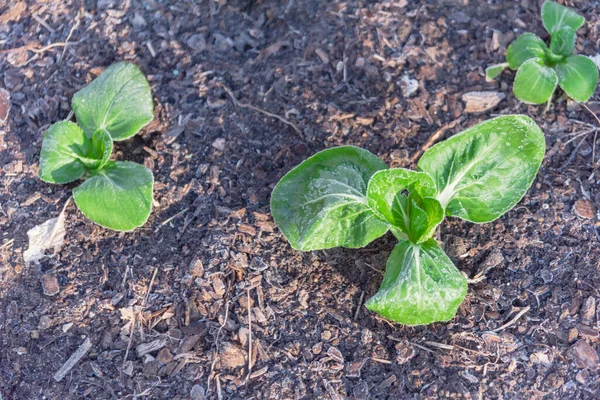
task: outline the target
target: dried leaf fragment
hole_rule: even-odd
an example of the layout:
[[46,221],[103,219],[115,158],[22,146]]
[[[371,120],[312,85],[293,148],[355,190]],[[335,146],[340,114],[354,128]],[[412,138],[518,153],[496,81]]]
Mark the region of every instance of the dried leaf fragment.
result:
[[478,113],[487,111],[497,106],[500,102],[506,98],[506,94],[499,92],[489,91],[491,92],[476,91],[462,94],[462,99],[465,103],[465,112],[470,113]]
[[66,232],[65,227],[65,210],[70,201],[68,200],[62,210],[58,217],[50,219],[41,224],[34,227],[27,232],[29,240],[29,247],[23,254],[24,260],[27,265],[38,261],[44,257],[44,251],[48,249],[52,249],[55,255],[58,252],[64,243],[64,237]]

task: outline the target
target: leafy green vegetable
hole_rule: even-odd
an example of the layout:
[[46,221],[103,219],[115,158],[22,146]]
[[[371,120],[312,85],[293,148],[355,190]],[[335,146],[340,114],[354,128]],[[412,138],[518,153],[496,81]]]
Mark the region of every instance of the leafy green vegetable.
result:
[[122,140],[135,134],[153,118],[153,105],[149,85],[137,67],[131,63],[121,62],[111,66],[88,86],[75,94],[73,98],[73,107],[79,125],[68,121],[59,122],[51,125],[44,135],[40,157],[39,178],[50,183],[68,183],[84,177],[85,182],[73,190],[75,203],[88,218],[102,226],[117,230],[128,231],[145,224],[151,211],[153,179],[152,173],[143,166],[134,163],[110,161],[114,140]]
[[[366,245],[387,232],[389,225],[376,218],[367,205],[366,191],[369,180],[374,173],[387,167],[381,160],[366,150],[350,146],[345,146],[322,151],[306,160],[282,179],[274,189],[271,201],[272,213],[293,248],[306,251],[339,247],[358,248]],[[290,197],[288,193],[296,193]]]
[[506,64],[512,69],[517,69],[513,90],[516,97],[521,101],[532,104],[541,104],[547,102],[550,106],[550,101],[557,85],[561,87],[567,95],[577,102],[585,102],[593,95],[598,79],[598,70],[593,61],[583,56],[573,56],[576,40],[575,32],[585,23],[585,19],[573,11],[562,5],[546,0],[542,7],[542,19],[544,26],[551,36],[549,49],[543,40],[531,33],[525,33],[520,36],[508,46],[506,54],[507,63],[490,66],[486,70],[486,80],[492,80],[499,76]]
[[387,263],[384,277],[379,292],[369,299],[365,304],[368,309],[394,321],[409,325],[421,325],[441,321],[448,321],[454,317],[459,306],[465,298],[467,289],[467,282],[433,238],[421,244],[414,244],[407,240],[400,241],[391,253]]
[[152,203],[153,175],[147,168],[139,164],[131,162],[109,161],[104,168],[94,172],[90,178],[73,190],[73,198],[78,207],[87,217],[101,226],[120,231],[129,231],[144,224],[148,218],[151,211]]
[[569,27],[574,31],[580,28],[585,22],[585,18],[575,12],[564,6],[554,2],[547,0],[543,3],[541,11],[542,21],[545,28],[551,35],[565,26]]
[[515,96],[525,103],[536,104],[542,104],[547,102],[552,96],[558,83],[558,77],[554,69],[547,67],[542,59],[538,58],[532,58],[522,64],[517,73],[514,84],[513,89]]
[[498,64],[487,67],[485,71],[486,77],[486,81],[492,81],[501,74],[503,70],[507,68],[510,65],[507,63],[500,63],[502,64]]
[[476,223],[491,222],[512,208],[524,195],[530,186],[541,164],[545,151],[545,143],[543,133],[533,120],[524,115],[498,117],[481,123],[434,146],[426,152],[418,162],[419,169],[432,177],[436,184],[438,192],[436,196],[446,211],[446,215],[458,217]]
[[39,176],[43,181],[51,183],[68,183],[77,180],[85,173],[87,164],[93,168],[101,164],[101,160],[91,158],[92,152],[92,140],[88,138],[76,124],[68,121],[52,124],[45,133],[40,156]]
[[591,97],[595,90],[598,80],[598,69],[593,61],[587,57],[580,55],[567,57],[564,62],[556,65],[556,70],[558,77],[560,87],[574,100],[580,102],[584,102]]
[[551,53],[556,55],[563,56],[567,56],[572,54],[574,49],[576,40],[575,31],[568,26],[563,26],[551,35],[550,50]]
[[506,59],[508,64],[511,69],[517,69],[526,61],[533,58],[544,58],[545,56],[547,47],[543,40],[531,33],[524,33],[508,46],[506,54]]
[[75,94],[72,100],[72,106],[78,122],[89,138],[98,130],[108,131],[114,141],[124,140],[134,135],[154,118],[153,103],[149,85],[143,74],[136,65],[126,62],[119,62],[112,65],[86,87]]
[[432,237],[437,226],[447,214],[475,222],[490,222],[511,209],[524,195],[537,173],[545,151],[544,134],[530,118],[518,115],[499,117],[472,127],[429,149],[418,162],[419,172],[400,168],[388,169],[377,157],[366,151],[349,145],[321,151],[288,172],[274,188],[271,199],[271,208],[274,220],[294,248],[301,250],[323,249],[337,246],[362,247],[389,230],[400,240],[388,261],[383,282],[378,293],[366,303],[367,308],[399,323],[417,325],[450,320],[466,295],[466,281]]

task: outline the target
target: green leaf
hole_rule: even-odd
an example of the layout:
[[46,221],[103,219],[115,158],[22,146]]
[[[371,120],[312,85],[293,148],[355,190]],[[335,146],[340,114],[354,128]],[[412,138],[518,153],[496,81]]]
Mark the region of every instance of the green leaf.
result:
[[534,58],[525,62],[519,68],[516,75],[513,86],[513,92],[518,99],[526,103],[533,104],[541,104],[546,102],[551,98],[558,83],[558,77],[554,69],[546,66],[541,58]]
[[598,81],[598,68],[592,60],[582,55],[567,57],[563,63],[557,64],[555,68],[558,76],[560,86],[570,98],[578,102],[585,102],[593,95]]
[[568,8],[552,1],[546,0],[542,6],[541,12],[543,25],[550,34],[553,34],[564,26],[569,26],[574,32],[585,23],[585,18]]
[[111,136],[105,131],[96,131],[92,137],[92,149],[91,151],[94,159],[102,161],[94,168],[99,169],[104,167],[108,161],[112,152],[113,144]]
[[330,248],[339,246],[353,248],[362,247],[387,232],[389,225],[376,217],[367,204],[366,194],[368,181],[374,173],[387,167],[380,159],[368,151],[352,146],[342,146],[319,152],[303,162],[286,174],[274,188],[271,198],[271,209],[274,220],[293,248],[305,251]]
[[544,59],[546,56],[546,51],[547,47],[543,40],[531,33],[525,33],[520,36],[507,47],[506,58],[508,64],[511,69],[517,69],[526,61],[533,58],[539,58]]
[[500,63],[502,64],[498,64],[487,67],[485,71],[486,79],[488,82],[492,81],[501,74],[503,70],[510,66],[509,65],[508,63]]
[[459,306],[465,298],[467,289],[467,281],[456,268],[434,239],[430,239],[421,244],[414,244],[406,240],[399,242],[392,252],[388,260],[384,277],[379,291],[367,301],[366,308],[398,323],[409,325],[423,325],[441,321],[448,321],[454,317]]
[[130,231],[142,225],[146,222],[151,211],[154,179],[152,173],[142,165],[132,162],[110,161],[101,169],[93,172],[93,175],[82,184],[73,190],[74,201],[82,212],[91,220],[104,227],[120,231]]
[[78,122],[83,129],[87,136],[91,138],[96,131],[107,131],[114,141],[118,141],[126,139],[136,134],[139,130],[153,119],[153,101],[149,85],[143,74],[136,65],[126,62],[120,62],[110,66],[87,86],[73,95],[72,106]]
[[438,190],[437,198],[445,209],[448,216],[454,216],[476,223],[489,222],[499,217],[518,203],[530,186],[537,173],[545,152],[545,143],[544,134],[532,119],[523,115],[511,115],[494,118],[476,125],[434,146],[426,152],[418,162],[419,169],[429,174],[435,182]]
[[92,142],[75,123],[67,121],[63,121],[54,124],[49,127],[44,136],[40,155],[39,172],[39,176],[43,181],[51,183],[67,183],[79,179],[84,173],[86,169],[86,165],[98,166],[101,161],[89,159],[88,156],[91,152],[92,146]]
[[550,51],[556,55],[567,56],[571,55],[574,49],[576,41],[575,31],[568,26],[564,26],[554,32],[551,36]]
[[[369,182],[367,192],[368,204],[379,218],[387,221],[415,243],[425,240],[442,220],[444,215],[443,210],[436,199],[427,198],[435,196],[437,192],[435,184],[430,176],[425,173],[417,172],[400,168],[377,171]],[[407,196],[404,191],[411,192]]]

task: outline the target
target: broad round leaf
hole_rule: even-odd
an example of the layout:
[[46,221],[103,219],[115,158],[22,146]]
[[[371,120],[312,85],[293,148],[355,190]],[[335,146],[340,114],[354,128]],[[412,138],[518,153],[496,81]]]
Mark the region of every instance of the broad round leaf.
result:
[[518,70],[513,85],[513,92],[518,99],[526,103],[533,104],[541,104],[546,102],[552,97],[558,82],[558,77],[553,68],[547,67],[542,59],[538,58],[532,58],[521,65]]
[[518,203],[527,191],[536,175],[545,153],[545,143],[544,134],[532,119],[523,115],[511,115],[494,118],[476,125],[434,146],[426,152],[418,162],[419,169],[429,174],[436,183],[438,193],[436,197],[445,208],[447,216],[455,216],[473,222],[481,223],[495,220]]
[[546,0],[542,6],[541,14],[542,16],[542,21],[545,28],[551,35],[564,26],[569,26],[574,32],[585,23],[585,18],[572,10],[564,6],[554,2]]
[[465,298],[467,289],[467,281],[456,268],[434,239],[430,239],[420,244],[413,244],[406,240],[399,242],[392,252],[388,260],[384,277],[379,291],[367,301],[366,307],[388,319],[405,325],[423,325],[441,321],[448,321],[454,317],[459,306]]
[[375,173],[369,182],[367,192],[368,206],[382,219],[387,221],[395,228],[406,235],[413,242],[417,243],[425,239],[443,219],[444,213],[438,201],[429,197],[435,196],[437,192],[435,184],[431,177],[425,173],[399,168],[379,171]]
[[274,220],[293,248],[306,251],[339,247],[357,248],[362,247],[387,232],[388,224],[376,217],[367,204],[366,194],[368,181],[374,173],[387,167],[380,159],[368,151],[352,146],[342,146],[319,152],[303,162],[285,175],[275,187],[271,197],[271,209]]
[[517,69],[526,61],[533,58],[540,58],[544,59],[547,47],[543,40],[531,33],[525,33],[521,35],[508,46],[506,54],[506,59],[508,64],[511,69]]
[[73,95],[72,106],[78,122],[90,139],[96,131],[106,130],[115,141],[124,140],[136,134],[140,129],[151,121],[154,117],[152,97],[149,84],[142,73],[136,65],[126,62],[120,62],[110,66],[87,86]]
[[94,171],[95,175],[89,178],[73,191],[74,200],[80,210],[91,220],[104,227],[120,231],[129,231],[143,225],[147,220],[151,211],[154,179],[152,173],[142,165],[131,162],[109,161],[102,169]]
[[558,76],[560,86],[570,98],[578,102],[585,102],[593,95],[598,81],[598,69],[593,61],[587,57],[582,55],[567,57],[563,63],[557,64],[555,68]]
[[509,67],[509,63],[500,63],[502,64],[498,64],[487,67],[485,71],[486,81],[490,82],[500,75],[505,68]]
[[574,30],[568,26],[563,26],[551,35],[550,51],[557,55],[563,56],[567,56],[571,55],[574,49],[576,41],[576,36]]
[[39,176],[43,181],[51,183],[67,183],[79,179],[84,173],[86,169],[86,165],[99,165],[101,161],[88,159],[87,156],[91,153],[92,145],[91,141],[75,123],[67,121],[63,121],[54,124],[49,127],[44,136],[40,155],[39,170]]

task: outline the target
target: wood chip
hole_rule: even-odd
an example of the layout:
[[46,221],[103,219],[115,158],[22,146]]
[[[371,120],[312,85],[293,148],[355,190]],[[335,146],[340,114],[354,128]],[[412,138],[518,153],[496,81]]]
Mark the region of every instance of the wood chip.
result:
[[3,88],[0,88],[0,126],[4,124],[7,121],[9,113],[11,108],[10,97],[10,92]]
[[580,217],[588,219],[594,219],[595,215],[593,203],[587,199],[580,199],[576,201],[574,208],[575,213]]
[[579,340],[571,347],[570,352],[571,355],[579,368],[586,368],[594,371],[599,368],[599,359],[598,355],[592,346],[583,340]]
[[91,350],[92,344],[88,337],[72,355],[68,359],[54,376],[54,379],[59,383],[75,365]]
[[325,51],[319,48],[318,48],[314,50],[316,51],[315,52],[324,64],[328,64],[330,61],[329,57]]
[[164,339],[158,339],[148,343],[141,344],[136,347],[136,351],[138,355],[138,357],[142,357],[145,355],[161,349],[166,346],[168,340]]
[[506,98],[506,94],[501,92],[486,92],[476,91],[463,94],[462,99],[465,103],[465,112],[470,113],[479,113],[487,111],[492,109],[497,106],[500,102]]

